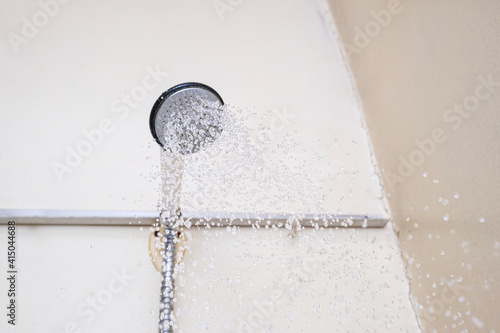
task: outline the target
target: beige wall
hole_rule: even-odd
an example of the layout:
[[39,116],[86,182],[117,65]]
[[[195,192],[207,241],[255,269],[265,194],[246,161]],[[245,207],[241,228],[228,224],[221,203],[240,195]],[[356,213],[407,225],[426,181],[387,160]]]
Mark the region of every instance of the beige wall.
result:
[[[266,147],[258,145],[232,151],[227,147],[243,147],[248,139],[226,127],[217,144],[186,159],[181,204],[184,213],[194,211],[205,217],[225,205],[225,189],[233,190],[229,209],[251,215],[263,212],[295,212],[388,215],[379,179],[371,162],[368,137],[361,125],[361,113],[350,83],[349,74],[322,0],[283,0],[222,1],[233,4],[222,20],[214,8],[215,1],[70,1],[16,53],[6,37],[1,40],[0,87],[0,209],[78,209],[89,215],[95,210],[142,211],[156,210],[160,148],[154,143],[148,128],[149,111],[159,94],[175,84],[187,81],[201,81],[214,87],[229,105],[250,110],[273,134],[277,141]],[[258,228],[191,230],[190,248],[178,271],[175,312],[180,332],[363,332],[419,332],[398,247],[392,228],[305,230],[288,239],[288,229]],[[149,228],[138,218],[131,218],[132,227],[76,226],[19,226],[18,326],[10,328],[6,320],[0,321],[0,332],[94,332],[155,332],[158,321],[159,276],[148,259]],[[86,131],[95,130],[103,121],[114,126],[70,172],[63,174],[60,181],[50,165],[55,161],[65,163],[67,147],[74,150],[87,141]],[[24,16],[29,19],[41,10],[38,2],[0,2],[0,33],[20,32]],[[147,89],[147,96],[132,99],[135,106],[125,107],[123,97]],[[0,304],[7,304],[7,279],[0,279]],[[288,135],[298,146],[281,150],[277,146]],[[7,229],[0,225],[0,249],[7,249]],[[0,271],[7,272],[7,251],[0,250]],[[154,85],[150,72],[157,70],[163,73]],[[116,275],[129,276],[120,284]],[[222,143],[218,156],[212,149]],[[267,189],[281,190],[278,196]]]
[[[291,239],[286,229],[219,228],[186,230],[185,254],[176,274],[176,301],[175,305],[176,333],[207,332],[255,333],[260,332],[361,332],[371,329],[376,332],[419,332],[415,315],[408,297],[409,290],[393,232],[387,228],[304,230]],[[151,230],[147,227],[65,226],[18,226],[18,273],[17,324],[14,328],[4,320],[0,321],[0,333],[94,333],[117,332],[150,333],[157,331],[160,277],[150,260],[148,241]],[[4,277],[0,281],[0,304],[7,304],[8,281]],[[7,228],[0,227],[0,248],[7,248]],[[7,251],[0,251],[0,271],[7,272]]]
[[[34,36],[17,48],[6,38],[0,39],[0,92],[0,189],[0,209],[54,209],[155,211],[159,194],[155,176],[159,171],[160,149],[151,136],[148,124],[151,107],[162,92],[181,82],[196,81],[210,85],[219,92],[239,122],[225,128],[215,147],[189,157],[186,165],[181,204],[184,212],[223,213],[253,213],[257,208],[266,213],[285,212],[359,214],[387,216],[379,180],[370,162],[367,134],[360,128],[359,113],[339,46],[323,23],[329,13],[322,11],[322,0],[246,1],[219,16],[213,1],[198,0],[186,1],[113,1],[104,3],[100,1],[70,1]],[[38,2],[25,3],[0,0],[0,7],[9,8],[0,12],[0,35],[21,34],[24,16],[28,19],[43,12]],[[249,132],[258,135],[257,128],[273,139],[269,145],[253,144],[244,135],[248,127]],[[275,159],[264,168],[260,164],[267,157]],[[273,200],[286,191],[289,200]],[[233,145],[239,145],[241,149],[230,151]],[[200,49],[211,50],[200,56]]]
[[[390,1],[330,0],[331,5],[359,92],[377,159],[382,172],[402,250],[410,276],[413,299],[419,308],[421,325],[425,332],[492,331],[500,327],[496,298],[500,295],[498,276],[500,272],[500,230],[498,226],[500,173],[498,169],[500,154],[498,126],[500,122],[500,61],[500,1]],[[419,147],[414,140],[425,143]],[[485,84],[484,79],[496,82]]]

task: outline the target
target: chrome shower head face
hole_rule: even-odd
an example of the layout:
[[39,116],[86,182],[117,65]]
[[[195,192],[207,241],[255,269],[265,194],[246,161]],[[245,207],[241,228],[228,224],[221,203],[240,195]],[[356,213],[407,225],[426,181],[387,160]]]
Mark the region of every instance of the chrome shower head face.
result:
[[216,140],[222,131],[222,106],[225,104],[219,94],[213,89],[203,84],[199,83],[190,82],[177,85],[171,88],[160,96],[154,105],[150,117],[150,129],[153,136],[158,143],[166,150],[173,153],[188,154],[198,152],[200,149]]

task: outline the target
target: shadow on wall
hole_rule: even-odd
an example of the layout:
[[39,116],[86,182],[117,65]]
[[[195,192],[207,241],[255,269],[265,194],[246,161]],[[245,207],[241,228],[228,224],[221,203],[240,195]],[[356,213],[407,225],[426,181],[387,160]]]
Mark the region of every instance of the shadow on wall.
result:
[[413,300],[419,314],[420,323],[425,332],[463,330],[492,332],[500,326],[495,305],[500,289],[497,278],[500,272],[500,231],[496,220],[500,213],[498,204],[500,177],[498,170],[500,158],[498,125],[500,121],[500,65],[497,58],[500,48],[496,40],[500,32],[499,3],[487,1],[457,4],[449,2],[381,0],[372,2],[344,0],[329,2],[335,17],[363,106],[374,149],[382,174],[411,283]]

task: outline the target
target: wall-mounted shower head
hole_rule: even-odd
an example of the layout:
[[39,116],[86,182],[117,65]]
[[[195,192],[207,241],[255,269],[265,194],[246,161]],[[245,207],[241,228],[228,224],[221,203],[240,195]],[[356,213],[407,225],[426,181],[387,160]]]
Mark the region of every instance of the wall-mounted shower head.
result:
[[[184,155],[194,153],[209,144],[215,141],[222,131],[222,107],[224,103],[219,94],[213,89],[203,84],[190,82],[177,85],[164,92],[155,103],[151,112],[149,124],[152,135],[162,148],[172,153]],[[174,296],[174,269],[176,254],[176,246],[174,240],[177,235],[177,222],[180,216],[178,207],[168,210],[165,205],[160,215],[164,231],[164,238],[165,244],[163,256],[162,271],[163,278],[161,288],[159,333],[173,333],[173,320],[172,316]],[[173,193],[167,200],[171,205],[178,205],[180,187],[167,182],[163,184],[165,191]],[[182,163],[174,181],[180,184],[182,174]],[[184,159],[175,157],[171,159],[181,161]]]
[[152,134],[155,139],[164,149],[174,153],[187,154],[195,153],[205,146],[215,141],[222,131],[222,126],[221,111],[224,104],[223,100],[215,90],[208,86],[200,83],[189,82],[177,85],[164,92],[158,99],[154,105],[150,117],[150,129]]

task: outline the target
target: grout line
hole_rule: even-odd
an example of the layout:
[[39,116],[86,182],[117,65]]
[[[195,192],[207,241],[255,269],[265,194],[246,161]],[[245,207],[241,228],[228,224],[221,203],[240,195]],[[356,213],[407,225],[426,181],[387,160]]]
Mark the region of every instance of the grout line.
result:
[[[330,215],[324,214],[320,215],[306,214],[301,215],[283,214],[264,214],[252,215],[240,213],[219,213],[205,214],[188,212],[183,215],[183,220],[195,226],[222,227],[232,226],[263,227],[267,225],[280,227],[299,222],[301,227],[384,227],[389,219],[379,216],[357,215]],[[116,226],[136,226],[153,225],[159,222],[159,212],[153,211],[109,211],[87,210],[0,210],[0,225],[4,225],[13,220],[19,225],[92,225],[97,226],[101,225]]]

